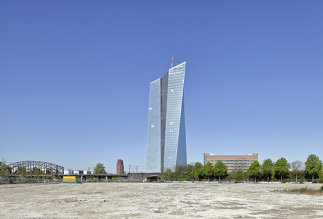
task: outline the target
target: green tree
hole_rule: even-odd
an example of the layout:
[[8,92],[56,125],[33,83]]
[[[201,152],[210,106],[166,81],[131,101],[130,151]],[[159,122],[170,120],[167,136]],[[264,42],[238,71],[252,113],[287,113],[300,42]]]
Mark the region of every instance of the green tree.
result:
[[297,183],[298,181],[298,177],[300,173],[301,169],[303,165],[303,162],[299,161],[295,161],[291,163],[291,166],[293,174],[295,174],[296,180]]
[[178,179],[179,180],[183,177],[185,168],[185,166],[180,164],[178,164],[175,166],[175,170],[174,172]]
[[194,179],[199,181],[202,177],[203,175],[203,166],[200,162],[196,162],[193,169],[193,175]]
[[98,163],[98,165],[97,163],[94,169],[94,174],[107,174],[107,171],[106,173],[105,168],[103,164],[102,163]]
[[0,173],[1,175],[4,174],[7,169],[7,167],[4,160],[3,159],[1,163],[0,161]]
[[37,168],[35,171],[34,169],[34,174],[36,179],[38,179],[40,175],[40,172]]
[[193,175],[193,171],[194,167],[193,166],[188,164],[184,169],[182,173],[182,179],[186,181],[192,180],[194,179]]
[[21,167],[20,169],[19,167],[18,174],[24,176],[27,174],[27,171],[25,167]]
[[309,155],[306,162],[305,163],[305,168],[306,174],[312,177],[312,183],[314,180],[314,178],[317,178],[322,169],[322,161],[318,159],[320,158],[314,154],[310,154],[312,155]]
[[275,162],[274,166],[274,170],[275,178],[278,179],[280,178],[281,181],[289,176],[289,171],[290,165],[284,157],[282,157]]
[[55,177],[54,172],[55,171],[51,171],[50,175],[50,179],[54,180],[54,175]]
[[236,173],[233,169],[230,173],[229,171],[228,178],[228,180],[232,182],[233,180],[234,182],[236,177]]
[[216,162],[212,170],[213,171],[213,175],[218,178],[219,178],[219,182],[221,180],[221,176],[223,179],[227,174],[227,168],[225,164],[220,160]]
[[319,183],[323,183],[323,172],[322,170],[319,174]]
[[249,178],[250,179],[257,181],[257,179],[259,179],[261,175],[261,166],[257,160],[255,160],[250,166],[247,171]]
[[9,175],[9,171],[6,164],[5,160],[3,159],[1,163],[0,161],[0,175],[4,175],[6,177],[10,176]]
[[205,166],[204,164],[203,170],[203,174],[209,181],[213,176],[213,167],[212,163],[208,162]]
[[56,176],[58,180],[61,180],[62,179],[61,176],[60,172],[56,172]]
[[261,172],[264,180],[267,180],[269,182],[273,175],[274,168],[274,164],[271,159],[266,159],[263,163],[261,167]]
[[238,181],[243,181],[244,179],[244,173],[242,169],[239,169],[236,173],[235,179]]
[[171,179],[171,174],[172,174],[170,169],[167,169],[164,174],[163,176],[164,180],[168,181],[169,180]]
[[7,178],[9,175],[9,170],[7,168],[4,172],[4,174]]

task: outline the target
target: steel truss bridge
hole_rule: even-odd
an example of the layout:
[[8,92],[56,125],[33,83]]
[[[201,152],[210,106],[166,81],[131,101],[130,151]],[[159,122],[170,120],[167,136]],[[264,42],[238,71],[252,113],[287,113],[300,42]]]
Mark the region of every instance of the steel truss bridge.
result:
[[18,170],[24,169],[27,171],[33,171],[37,170],[45,174],[56,173],[64,174],[64,167],[59,165],[47,162],[39,161],[20,161],[18,162],[11,163],[7,165],[10,169],[12,174],[13,173],[16,173],[20,171]]

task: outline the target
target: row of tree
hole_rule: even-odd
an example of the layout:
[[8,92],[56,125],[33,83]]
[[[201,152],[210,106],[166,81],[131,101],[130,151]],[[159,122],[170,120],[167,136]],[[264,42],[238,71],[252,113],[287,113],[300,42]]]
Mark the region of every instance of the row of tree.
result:
[[167,169],[164,175],[164,180],[169,180],[173,181],[180,180],[212,180],[219,179],[217,180],[226,179],[232,181],[240,181],[245,180],[260,181],[258,180],[270,181],[275,179],[282,181],[288,179],[290,179],[298,181],[299,178],[305,179],[310,179],[313,181],[317,178],[323,179],[322,162],[317,155],[312,154],[309,155],[305,164],[305,168],[303,168],[303,162],[299,161],[292,162],[291,164],[283,157],[274,162],[270,159],[266,159],[261,165],[258,161],[254,161],[245,173],[242,169],[239,169],[229,172],[226,166],[222,161],[217,161],[214,166],[210,163],[203,165],[199,162],[196,162],[195,165],[179,166],[181,165],[176,166],[174,171]]
[[[216,180],[226,179],[232,181],[252,180],[256,181],[263,180],[268,181],[276,179],[282,181],[286,179],[291,178],[298,180],[300,177],[303,181],[305,178],[313,180],[319,177],[322,182],[323,180],[322,162],[317,155],[312,154],[309,155],[305,164],[305,168],[303,168],[303,164],[301,161],[297,161],[290,163],[283,157],[274,162],[270,159],[266,159],[261,165],[258,161],[254,161],[246,172],[241,169],[239,169],[229,172],[226,166],[222,161],[217,161],[214,166],[210,163],[203,165],[199,162],[196,162],[194,166],[190,165],[182,166],[178,165],[175,167],[175,171],[167,170],[164,175],[164,180],[169,180],[173,181],[182,180]],[[94,174],[106,174],[105,166],[101,163],[98,163],[94,169]],[[23,167],[19,171],[19,175],[40,175],[40,171],[26,171]],[[4,162],[0,162],[0,175],[9,175],[9,172]],[[54,177],[54,173],[50,174]]]

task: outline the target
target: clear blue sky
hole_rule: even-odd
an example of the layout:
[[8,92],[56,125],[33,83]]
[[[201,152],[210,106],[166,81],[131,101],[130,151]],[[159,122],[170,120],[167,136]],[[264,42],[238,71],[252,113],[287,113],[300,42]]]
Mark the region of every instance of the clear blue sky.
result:
[[305,161],[309,154],[314,153],[323,159],[323,1],[195,1],[78,1],[1,1],[0,6],[0,157],[9,162],[25,160],[39,160],[52,162],[74,169],[86,169],[101,161],[109,172],[113,172],[118,158],[124,159],[127,170],[129,164],[138,166],[139,170],[144,170],[146,153],[149,83],[167,72],[173,55],[175,65],[187,60],[185,87],[185,106],[188,162],[203,161],[203,153],[226,154],[248,154],[257,151],[261,162],[268,157],[275,160],[284,155],[289,161],[300,160]]

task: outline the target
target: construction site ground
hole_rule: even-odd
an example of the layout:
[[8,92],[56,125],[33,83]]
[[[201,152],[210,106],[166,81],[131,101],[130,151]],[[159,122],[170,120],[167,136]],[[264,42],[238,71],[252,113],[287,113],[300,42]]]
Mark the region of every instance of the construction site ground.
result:
[[319,189],[323,184],[257,184],[245,183],[231,184],[227,183],[187,182],[181,183],[86,183],[76,184],[72,183],[44,184],[20,184],[0,185],[0,218],[323,218],[323,196],[318,194],[314,195],[280,192],[295,188],[306,188]]

